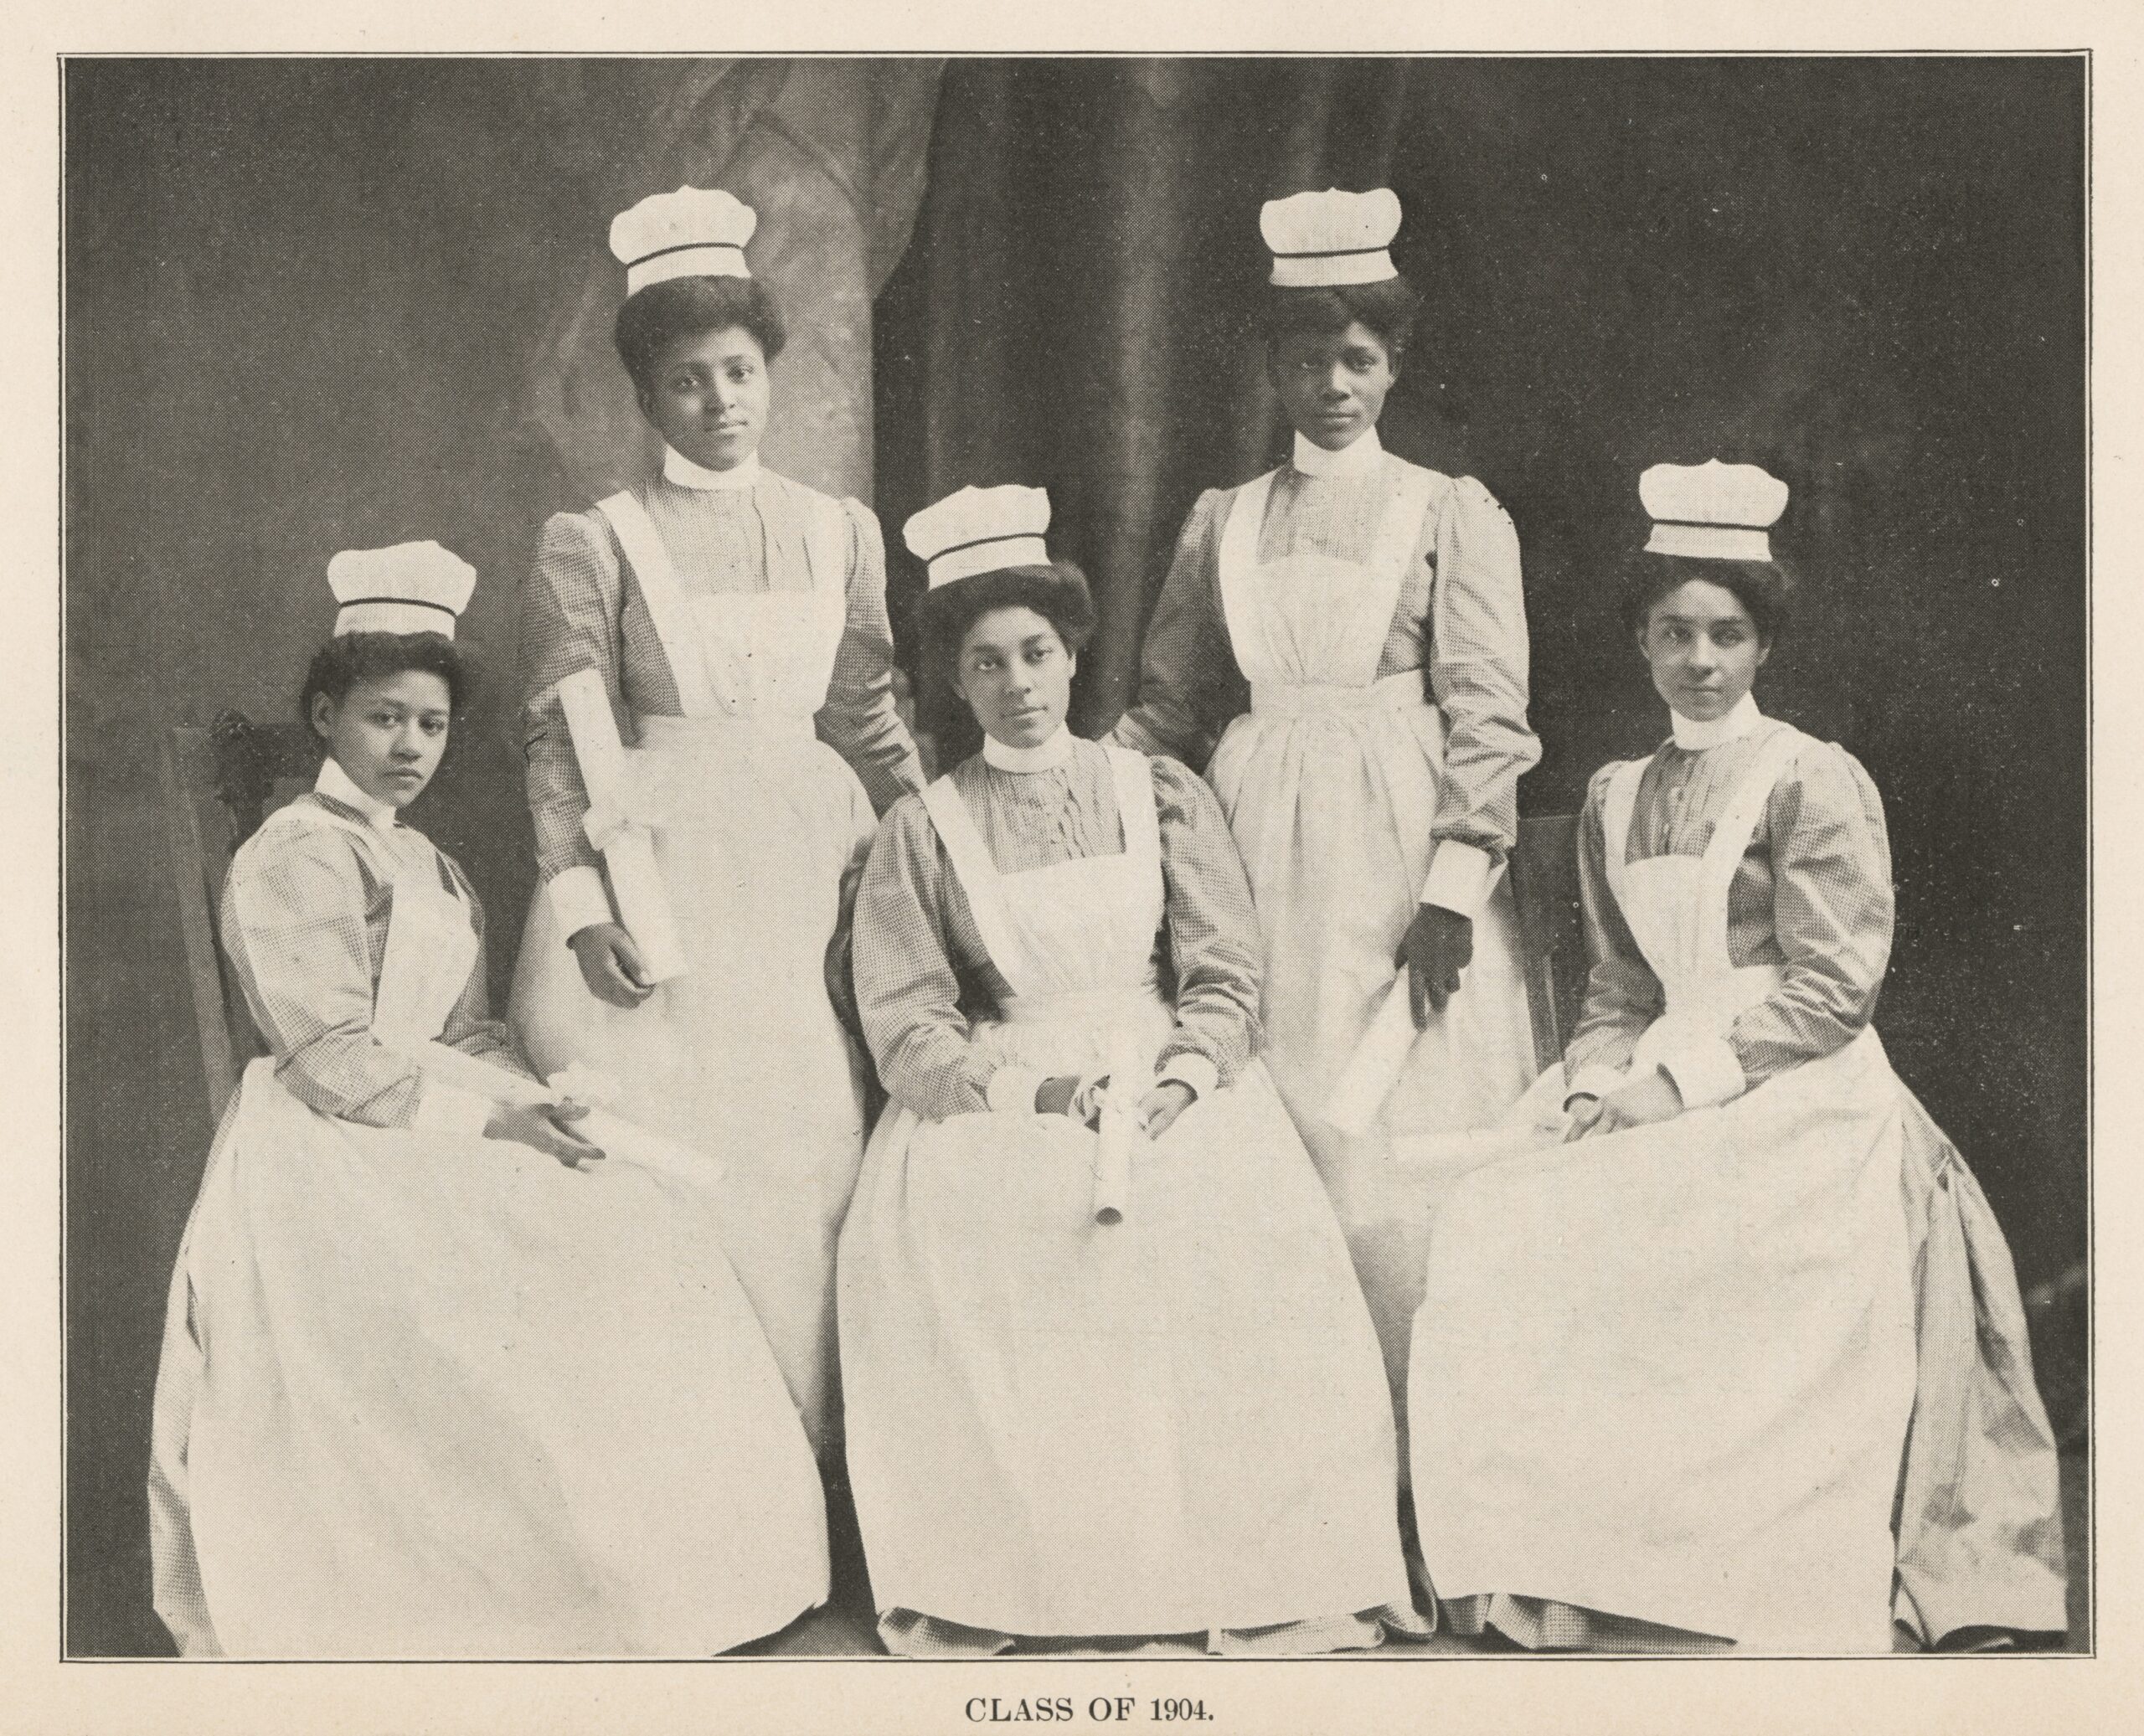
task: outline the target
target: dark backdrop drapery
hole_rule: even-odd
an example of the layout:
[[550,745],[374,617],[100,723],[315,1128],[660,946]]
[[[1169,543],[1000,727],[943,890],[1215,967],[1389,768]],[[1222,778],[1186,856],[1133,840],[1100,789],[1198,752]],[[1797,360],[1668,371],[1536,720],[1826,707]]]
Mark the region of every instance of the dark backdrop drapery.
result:
[[1080,672],[1075,722],[1097,730],[1128,701],[1142,630],[1183,518],[1199,488],[1240,482],[1286,452],[1251,333],[1266,264],[1255,226],[1260,201],[1306,187],[1393,185],[1406,211],[1395,257],[1425,296],[1414,353],[1387,408],[1386,444],[1419,462],[1480,476],[1512,512],[1523,545],[1542,765],[1520,786],[1527,812],[1569,811],[1601,761],[1650,750],[1665,722],[1612,609],[1617,563],[1645,534],[1635,480],[1649,462],[1724,457],[1765,464],[1795,490],[1776,541],[1804,577],[1800,619],[1759,684],[1768,708],[1853,750],[1884,792],[1899,883],[1898,941],[1879,1021],[1899,1068],[1966,1151],[2005,1223],[2028,1285],[2082,1259],[2085,1232],[2085,838],[2082,64],[2069,59],[963,61],[946,71],[916,235],[879,303],[879,504],[903,595],[921,584],[897,536],[904,513],[960,485],[1020,481],[1050,490],[1053,552],[1080,563],[1096,589],[1102,626]]

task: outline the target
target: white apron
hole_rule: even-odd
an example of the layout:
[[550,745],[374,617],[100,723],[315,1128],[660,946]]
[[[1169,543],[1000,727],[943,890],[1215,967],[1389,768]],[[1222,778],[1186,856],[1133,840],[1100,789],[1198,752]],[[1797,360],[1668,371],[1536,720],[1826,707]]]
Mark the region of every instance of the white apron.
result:
[[[1497,1593],[1547,1599],[1735,1641],[1752,1650],[1828,1654],[1889,1651],[1894,1502],[1915,1380],[1914,1302],[1901,1189],[1902,1099],[1873,1028],[1830,1056],[1776,1076],[1740,1098],[1650,1126],[1508,1155],[1453,1182],[1438,1208],[1413,1354],[1413,1493],[1425,1560],[1440,1596]],[[1718,1035],[1778,985],[1776,967],[1734,968],[1727,951],[1727,894],[1776,780],[1806,738],[1783,729],[1754,760],[1703,855],[1623,862],[1642,761],[1624,768],[1610,785],[1604,816],[1610,884],[1635,938],[1665,988],[1667,1012],[1637,1044],[1632,1066],[1647,1068],[1681,1034]],[[1554,1073],[1531,1095],[1544,1105],[1563,1090]]]
[[[813,735],[845,624],[847,521],[838,502],[816,501],[800,527],[810,590],[688,597],[646,511],[630,493],[604,502],[674,674],[685,715],[638,717],[631,762],[637,817],[652,823],[657,858],[684,944],[688,968],[636,1009],[616,1009],[590,994],[546,897],[533,899],[517,967],[509,1017],[539,1071],[587,1061],[620,1083],[619,1110],[662,1133],[708,1150],[724,1170],[714,1184],[732,1264],[757,1311],[815,1446],[824,1450],[834,1419],[833,1244],[863,1150],[863,1063],[827,999],[825,958],[838,920],[843,878],[858,868],[876,826],[870,802],[844,760]],[[770,539],[799,528],[770,519]]]
[[[1273,474],[1248,485],[1229,514],[1219,552],[1219,585],[1234,656],[1251,688],[1251,709],[1229,725],[1208,770],[1245,863],[1266,945],[1263,1005],[1266,1062],[1330,1193],[1379,1332],[1396,1407],[1404,1402],[1409,1326],[1420,1299],[1432,1183],[1394,1166],[1384,1131],[1351,1138],[1322,1119],[1335,1085],[1394,977],[1394,956],[1415,913],[1431,858],[1444,749],[1444,718],[1425,697],[1422,671],[1375,676],[1434,485],[1431,473],[1410,465],[1383,515],[1368,559],[1360,565],[1306,553],[1261,564],[1256,553]],[[1531,1028],[1509,889],[1500,882],[1474,922],[1474,954],[1461,992],[1418,1038],[1383,1118],[1390,1131],[1449,1132],[1485,1126],[1507,1113],[1534,1075]]]
[[[367,1126],[322,1115],[291,1095],[265,1058],[249,1066],[212,1151],[173,1277],[156,1398],[150,1490],[156,1606],[186,1654],[302,1658],[706,1656],[777,1629],[824,1597],[828,1579],[823,1509],[812,1457],[764,1337],[728,1265],[708,1201],[673,1182],[616,1161],[580,1172],[514,1143]],[[470,913],[430,863],[399,863],[373,1028],[384,1043],[415,1048],[438,1036],[477,958]]]
[[[931,1122],[893,1104],[875,1131],[842,1244],[841,1320],[849,1470],[877,1605],[1015,1636],[1156,1635],[1265,1626],[1407,1604],[1393,1497],[1394,1441],[1374,1340],[1327,1203],[1262,1069],[1255,1064],[1234,1087],[1197,1101],[1157,1141],[1136,1141],[1125,1218],[1105,1227],[1091,1218],[1096,1136],[1064,1116],[979,1112]],[[996,966],[1015,992],[997,1017],[977,1020],[972,1039],[1013,1061],[1059,1074],[1095,1069],[1127,1031],[1154,1057],[1174,1026],[1152,976],[1164,894],[1152,784],[1143,757],[1111,749],[1125,852],[1001,875],[951,782],[941,778],[925,796]]]

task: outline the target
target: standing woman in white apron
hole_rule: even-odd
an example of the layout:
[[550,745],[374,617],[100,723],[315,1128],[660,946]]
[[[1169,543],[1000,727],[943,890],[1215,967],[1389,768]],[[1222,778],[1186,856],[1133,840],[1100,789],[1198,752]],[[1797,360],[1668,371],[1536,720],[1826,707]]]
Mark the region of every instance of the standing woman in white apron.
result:
[[824,1513],[812,1459],[770,1349],[723,1250],[718,1218],[699,1187],[643,1164],[614,1121],[607,1154],[576,1132],[584,1111],[549,1105],[503,1027],[487,1017],[482,909],[459,867],[399,817],[436,769],[466,681],[451,635],[474,574],[436,543],[337,556],[338,635],[312,661],[301,708],[327,747],[315,791],[274,812],[235,854],[224,891],[219,938],[269,1055],[250,1064],[219,1131],[174,1272],[156,1393],[149,1488],[155,1606],[185,1656],[313,1658],[706,1656],[781,1628],[827,1593]]
[[[1451,1131],[1477,1127],[1506,1113],[1533,1075],[1529,1018],[1502,859],[1515,838],[1518,779],[1539,756],[1526,715],[1528,653],[1517,538],[1508,518],[1481,483],[1423,469],[1383,451],[1375,425],[1408,347],[1418,298],[1387,250],[1400,222],[1395,194],[1308,192],[1265,205],[1260,229],[1275,255],[1265,322],[1269,376],[1296,431],[1291,462],[1241,487],[1202,494],[1185,526],[1148,631],[1138,696],[1111,739],[1203,768],[1221,801],[1248,870],[1265,943],[1265,1053],[1276,1081],[1332,1195],[1379,1332],[1396,1404],[1404,1394],[1407,1333],[1421,1290],[1428,1198],[1392,1171],[1385,1130]],[[1349,1134],[1329,1118],[1336,1085],[1394,983],[1395,966],[1404,968],[1417,1037],[1379,1124]]]
[[894,1651],[928,1656],[1145,1643],[1218,1652],[1306,1652],[1378,1645],[1388,1630],[1415,1630],[1393,1505],[1394,1434],[1374,1335],[1317,1176],[1258,1061],[1258,939],[1240,863],[1211,791],[1180,763],[1075,739],[1064,726],[1071,677],[1094,618],[1084,578],[1048,560],[1042,490],[963,490],[909,521],[909,545],[931,564],[924,621],[931,667],[970,706],[987,737],[982,751],[891,811],[874,847],[856,908],[856,986],[863,1024],[892,1100],[874,1133],[841,1244],[841,1324],[850,1473],[884,1638]]
[[1415,1481],[1423,1553],[1451,1625],[1540,1646],[1843,1653],[1891,1650],[1893,1619],[1927,1645],[1997,1630],[2059,1631],[2065,1620],[2054,1447],[2032,1376],[2023,1313],[2004,1239],[1958,1154],[1892,1071],[1871,1023],[1890,949],[1894,901],[1881,799],[1852,755],[1760,713],[1750,689],[1782,625],[1787,587],[1768,543],[1788,489],[1753,466],[1652,468],[1640,486],[1654,528],[1629,578],[1625,616],[1672,719],[1672,738],[1648,759],[1607,765],[1593,780],[1582,818],[1580,868],[1592,968],[1584,1012],[1564,1057],[1522,1105],[1514,1151],[1453,1183],[1437,1213],[1413,1358]]
[[[880,811],[921,781],[914,745],[894,708],[883,544],[872,513],[765,471],[757,459],[784,332],[776,305],[745,264],[755,215],[726,193],[683,189],[644,200],[614,223],[611,245],[628,270],[616,341],[644,413],[667,442],[662,472],[640,487],[545,524],[521,616],[527,782],[545,889],[533,904],[512,995],[511,1019],[540,1066],[587,1059],[619,1079],[635,1115],[721,1161],[720,1198],[732,1260],[758,1311],[815,1445],[824,1452],[832,1418],[833,1244],[863,1149],[863,1062],[829,999],[827,952]],[[682,941],[683,972],[656,984],[613,902],[595,846],[633,822],[650,826],[662,887]],[[583,671],[597,672],[634,767],[623,808],[593,818],[559,685]]]

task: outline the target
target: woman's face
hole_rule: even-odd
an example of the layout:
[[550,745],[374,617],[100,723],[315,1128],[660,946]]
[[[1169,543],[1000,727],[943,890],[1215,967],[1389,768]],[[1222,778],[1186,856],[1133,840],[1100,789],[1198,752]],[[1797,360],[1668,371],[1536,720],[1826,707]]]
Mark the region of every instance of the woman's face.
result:
[[771,394],[768,370],[759,340],[740,326],[682,335],[662,348],[651,376],[651,388],[640,395],[642,410],[672,448],[704,469],[729,471],[753,456],[765,432]]
[[984,731],[1006,746],[1028,749],[1049,740],[1063,724],[1069,707],[1069,687],[1078,663],[1049,618],[1031,608],[1015,605],[993,610],[977,618],[963,637],[958,654],[955,685]]
[[1375,425],[1398,371],[1386,344],[1359,320],[1337,333],[1293,332],[1280,339],[1269,349],[1269,374],[1291,424],[1305,438],[1329,451],[1343,450]]
[[315,695],[311,723],[344,772],[367,795],[398,810],[407,806],[427,786],[437,768],[449,736],[451,694],[445,678],[430,671],[410,670],[390,676],[354,683],[340,703],[323,694]]
[[1637,644],[1647,663],[1655,688],[1673,710],[1692,721],[1709,722],[1724,715],[1739,703],[1769,654],[1747,610],[1732,591],[1710,581],[1693,579],[1652,603]]

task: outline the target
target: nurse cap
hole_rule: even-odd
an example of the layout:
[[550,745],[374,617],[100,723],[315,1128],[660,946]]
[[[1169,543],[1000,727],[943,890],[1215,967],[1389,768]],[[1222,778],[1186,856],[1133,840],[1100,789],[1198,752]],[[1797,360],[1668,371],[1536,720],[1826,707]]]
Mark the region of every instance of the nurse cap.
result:
[[650,285],[678,277],[693,276],[750,277],[743,248],[756,230],[757,214],[727,192],[683,187],[673,193],[650,195],[613,219],[610,234],[610,250],[626,267],[628,296]]
[[1002,569],[1050,564],[1044,536],[1052,515],[1049,497],[1044,488],[1003,484],[988,488],[965,487],[912,515],[904,524],[904,540],[911,552],[928,564],[928,587],[933,590],[962,579]]
[[1771,557],[1767,531],[1783,513],[1789,498],[1789,487],[1753,464],[1726,464],[1716,459],[1697,466],[1657,464],[1643,471],[1639,486],[1641,499],[1653,523],[1646,551],[1689,558],[1769,562]]
[[1379,282],[1399,275],[1388,250],[1401,223],[1399,196],[1388,188],[1360,193],[1333,189],[1303,192],[1263,204],[1260,219],[1261,235],[1274,256],[1270,283],[1281,287],[1316,287]]
[[384,549],[339,552],[328,563],[328,585],[340,606],[333,630],[336,636],[360,631],[403,634],[436,632],[452,639],[457,619],[470,599],[477,578],[475,569],[435,541],[405,543]]

